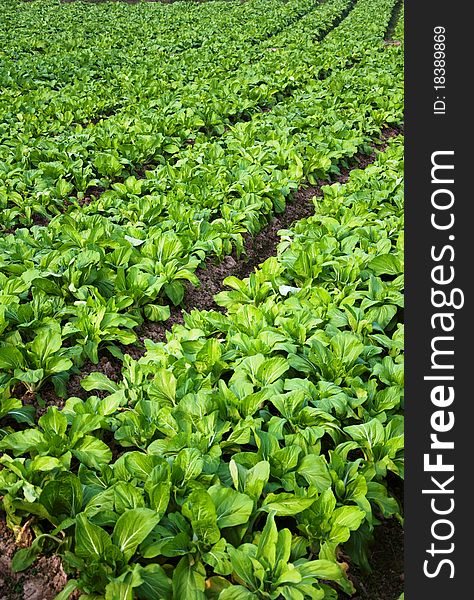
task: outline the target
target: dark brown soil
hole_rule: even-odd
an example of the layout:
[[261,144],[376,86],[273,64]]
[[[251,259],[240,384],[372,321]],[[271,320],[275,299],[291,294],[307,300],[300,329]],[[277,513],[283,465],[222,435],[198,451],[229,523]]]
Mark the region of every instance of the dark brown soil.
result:
[[105,190],[105,188],[98,186],[91,186],[85,191],[85,195],[82,199],[78,200],[79,206],[86,206],[96,199],[100,197],[100,196]]
[[403,6],[403,0],[398,0],[395,4],[393,8],[391,18],[389,22],[385,36],[385,40],[384,40],[387,45],[400,45],[400,41],[399,43],[392,43],[397,41],[393,39],[394,31],[398,22],[402,6]]
[[36,393],[28,392],[21,397],[22,401],[24,405],[30,405],[34,407],[36,411],[36,419],[42,416],[51,406],[55,406],[59,409],[62,409],[64,405],[64,400],[57,395],[52,384],[46,383],[40,391]]
[[[143,347],[145,339],[149,339],[156,343],[157,342],[166,342],[166,335],[175,324],[184,324],[183,311],[182,307],[171,307],[171,316],[166,322],[159,322],[145,321],[137,330],[138,338]],[[143,349],[135,348],[128,346],[123,349],[124,352],[129,354],[134,358],[138,358],[145,353]]]
[[81,381],[90,374],[94,372],[102,373],[115,383],[121,380],[122,362],[105,351],[104,351],[97,364],[93,364],[91,361],[87,361],[82,368],[80,374],[76,374],[72,375],[67,384],[67,397],[78,397],[84,400],[92,394],[101,398],[110,394],[106,391],[94,390],[91,392],[86,391],[81,385]]
[[18,544],[13,533],[7,526],[4,519],[0,515],[0,600],[52,600],[63,588],[67,581],[67,577],[62,567],[60,559],[56,556],[48,557],[41,557],[30,567],[21,573],[11,573],[11,561],[16,551],[21,547],[28,546],[31,542],[31,534],[27,529]]
[[369,575],[360,571],[356,566],[350,566],[348,574],[356,589],[356,594],[350,597],[345,594],[340,594],[340,600],[363,600],[397,600],[404,589],[404,536],[402,527],[398,521],[391,519],[384,522],[375,529],[375,539],[370,556],[369,561],[373,570]]
[[42,215],[36,214],[36,213],[32,215],[32,217],[33,225],[40,226],[47,226],[49,223],[50,219]]
[[[224,311],[214,301],[214,296],[223,289],[223,280],[231,275],[242,279],[249,276],[259,264],[276,253],[276,248],[280,240],[277,231],[290,227],[292,223],[309,216],[313,213],[312,197],[318,193],[319,188],[307,188],[297,192],[292,201],[287,204],[285,212],[273,218],[270,223],[255,236],[244,234],[245,257],[238,259],[235,252],[218,263],[211,257],[207,259],[205,266],[197,269],[196,274],[201,284],[198,288],[190,284],[186,284],[186,292],[182,307],[172,307],[170,318],[165,322],[155,323],[147,321],[138,329],[138,334],[141,344],[146,338],[156,342],[166,341],[166,334],[174,324],[184,324],[183,311],[189,312],[194,309]],[[127,347],[124,351],[130,353]]]

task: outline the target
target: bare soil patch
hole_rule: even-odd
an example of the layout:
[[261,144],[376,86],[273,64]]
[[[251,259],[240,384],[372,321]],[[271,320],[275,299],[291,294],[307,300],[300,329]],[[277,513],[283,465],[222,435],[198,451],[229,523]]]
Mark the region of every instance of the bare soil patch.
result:
[[4,519],[0,514],[0,600],[52,600],[64,587],[67,581],[67,577],[62,567],[59,557],[55,556],[41,556],[31,567],[20,573],[12,573],[11,568],[11,561],[16,551],[23,546],[28,546],[31,542],[31,535],[27,532],[18,545],[13,532],[8,528]]

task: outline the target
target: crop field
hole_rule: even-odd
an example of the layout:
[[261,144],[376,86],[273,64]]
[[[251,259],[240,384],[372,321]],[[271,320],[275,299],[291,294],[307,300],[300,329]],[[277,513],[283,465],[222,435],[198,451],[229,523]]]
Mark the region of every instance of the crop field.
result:
[[398,0],[215,0],[195,2],[0,0],[0,600],[397,600],[403,596],[403,104],[403,4]]

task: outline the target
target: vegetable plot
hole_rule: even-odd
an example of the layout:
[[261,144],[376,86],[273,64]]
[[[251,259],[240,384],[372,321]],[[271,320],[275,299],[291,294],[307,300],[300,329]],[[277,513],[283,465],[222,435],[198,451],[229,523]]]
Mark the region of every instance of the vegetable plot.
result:
[[[370,571],[368,548],[376,527],[384,518],[402,518],[397,482],[403,479],[403,137],[392,138],[367,168],[352,170],[347,181],[330,183],[367,152],[385,128],[403,124],[403,47],[383,42],[396,4],[394,0],[303,0],[158,4],[0,2],[2,55],[0,207],[0,507],[14,532],[33,531],[33,544],[18,550],[11,565],[15,573],[29,568],[40,554],[58,554],[70,580],[55,599],[64,600],[77,592],[86,600],[333,599],[355,593],[349,574],[353,565]],[[261,230],[276,213],[282,213],[298,188],[324,181],[328,182],[314,198],[314,215],[281,232],[279,249],[246,279],[229,276],[215,300],[220,310],[192,310],[157,343],[147,339],[141,358],[133,351],[141,324],[167,320],[192,286],[200,286],[196,271],[212,258],[218,261],[231,254],[244,261],[244,238]],[[81,377],[82,397],[70,394],[70,380],[106,355],[121,363],[120,378],[93,371]],[[32,33],[41,16],[50,35]],[[104,23],[91,46],[91,23]],[[392,36],[402,35],[403,11]]]

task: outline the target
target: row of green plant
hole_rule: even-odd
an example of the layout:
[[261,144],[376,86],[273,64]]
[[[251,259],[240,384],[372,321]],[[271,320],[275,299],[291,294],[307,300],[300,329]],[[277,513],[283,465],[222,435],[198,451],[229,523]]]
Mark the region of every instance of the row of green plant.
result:
[[[399,504],[387,485],[387,474],[403,478],[403,293],[403,140],[396,137],[367,169],[352,171],[349,182],[323,187],[324,197],[315,197],[315,215],[280,233],[279,251],[246,280],[229,277],[216,301],[226,312],[195,310],[185,316],[185,326],[175,325],[164,343],[146,342],[147,352],[139,361],[124,356],[122,379],[117,383],[95,372],[81,382],[89,398],[69,398],[61,411],[52,406],[37,422],[5,427],[1,444],[0,492],[9,523],[19,530],[27,519],[36,536],[32,546],[15,554],[13,570],[24,570],[40,552],[58,552],[71,578],[58,600],[63,600],[79,588],[85,600],[152,599],[336,599],[340,590],[353,593],[343,556],[368,569],[366,548],[380,517],[400,516]],[[54,353],[55,338],[50,329],[47,340]],[[21,414],[21,402],[11,408]]]
[[[5,26],[5,46],[15,53],[5,63],[3,84],[11,94],[6,94],[2,103],[4,111],[13,125],[22,126],[15,117],[22,107],[42,106],[41,121],[32,124],[52,134],[57,134],[72,123],[87,124],[135,104],[143,96],[156,97],[157,92],[169,94],[187,83],[185,97],[197,92],[193,79],[209,80],[218,77],[225,78],[240,65],[254,60],[266,38],[271,37],[309,11],[324,12],[325,8],[315,0],[292,0],[286,3],[275,0],[252,0],[243,6],[231,2],[232,10],[222,11],[222,3],[213,3],[211,15],[208,10],[195,14],[182,5],[178,15],[149,6],[145,13],[120,9],[120,15],[109,9],[96,14],[87,6],[79,4],[80,10],[55,7],[50,19],[56,33],[48,43],[38,36],[45,49],[40,53],[31,53],[31,25],[45,16],[35,11],[25,27],[25,40],[29,53],[19,55],[18,41]],[[184,37],[197,35],[201,42],[182,46]],[[102,21],[101,31],[96,32],[93,25]],[[96,40],[94,48],[89,48],[90,36]],[[23,93],[18,97],[19,88]]]
[[[259,61],[243,67],[223,80],[221,76],[208,78],[209,72],[184,87],[177,81],[178,91],[171,90],[168,78],[157,88],[154,84],[155,74],[138,72],[152,98],[148,96],[100,122],[84,127],[67,123],[62,125],[62,133],[47,136],[37,120],[43,120],[43,109],[31,115],[32,122],[21,123],[21,132],[12,131],[12,142],[3,146],[5,153],[3,206],[13,208],[6,215],[4,223],[7,228],[19,223],[30,225],[35,222],[35,214],[45,218],[65,209],[64,205],[83,195],[93,184],[108,188],[112,182],[136,175],[142,166],[148,164],[173,164],[180,160],[180,153],[198,155],[202,142],[206,143],[211,135],[219,135],[230,126],[236,116],[239,123],[246,119],[245,110],[257,116],[263,106],[279,104],[277,96],[284,102],[284,94],[300,88],[306,89],[316,80],[360,60],[366,52],[374,52],[387,25],[394,0],[379,0],[376,4],[383,12],[377,25],[366,14],[373,4],[365,0],[322,42],[313,44],[310,39],[305,47],[301,39],[296,47],[281,47],[278,52],[266,52]],[[316,22],[329,23],[348,6],[347,0],[334,0],[321,6],[321,10],[310,13]],[[315,30],[315,22],[309,21],[308,30]]]

